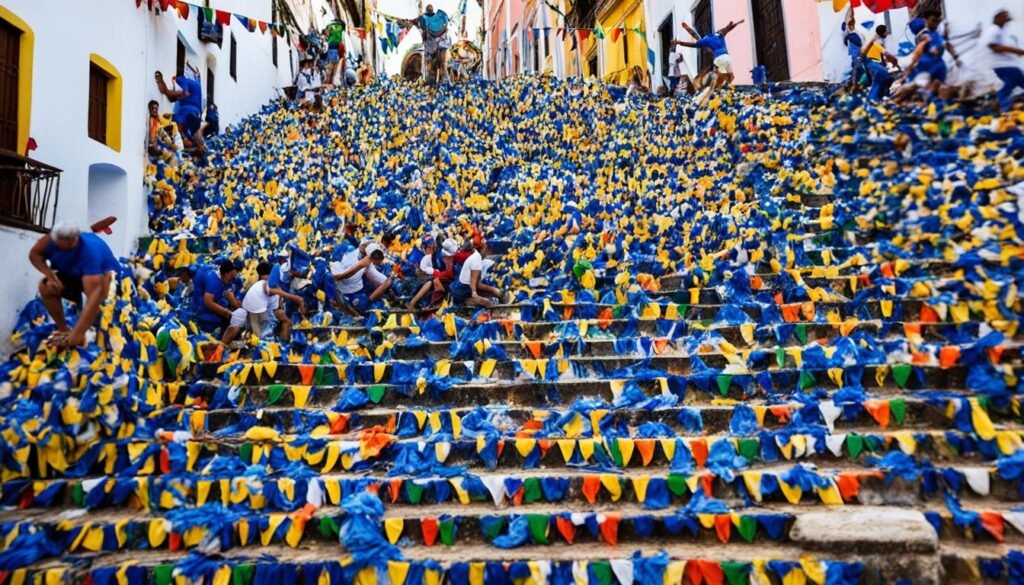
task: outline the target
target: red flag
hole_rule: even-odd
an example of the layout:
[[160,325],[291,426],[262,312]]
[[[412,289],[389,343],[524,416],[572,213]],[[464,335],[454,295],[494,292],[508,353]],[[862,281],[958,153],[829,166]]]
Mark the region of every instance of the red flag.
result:
[[613,43],[616,42],[624,31],[624,29],[622,28],[613,28],[612,31],[611,36],[611,40]]
[[168,9],[170,4],[170,0],[159,0],[159,2],[160,10],[165,12],[169,10]]
[[862,5],[867,6],[873,13],[882,13],[888,10],[903,8],[908,8],[912,9],[917,5],[917,0],[852,0],[852,6],[855,7]]
[[357,29],[357,33],[360,39],[365,40],[366,36],[366,32],[365,29]]
[[229,26],[230,24],[231,13],[224,11],[220,10],[216,10],[215,13],[216,22],[223,26]]
[[266,22],[262,21],[259,21],[259,26],[261,33],[265,34],[267,30],[268,26]]
[[182,2],[178,2],[178,6],[177,6],[179,18],[186,20],[188,19],[190,10],[189,4]]
[[579,34],[581,41],[585,41],[589,38],[591,31],[588,29],[578,29],[577,31]]

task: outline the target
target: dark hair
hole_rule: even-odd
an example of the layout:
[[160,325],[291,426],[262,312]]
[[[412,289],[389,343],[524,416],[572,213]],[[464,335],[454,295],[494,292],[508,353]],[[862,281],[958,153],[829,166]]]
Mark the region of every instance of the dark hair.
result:
[[876,27],[875,32],[880,36],[884,36],[888,35],[888,30],[887,26],[883,24]]
[[155,105],[159,107],[159,103],[155,100],[150,100],[147,105],[147,108],[151,106]]
[[384,260],[384,253],[381,249],[377,249],[372,252],[370,256],[372,260],[376,262]]
[[941,18],[942,14],[941,11],[935,8],[931,8],[925,10],[920,13],[920,17],[925,19],[935,17]]
[[236,267],[234,263],[230,260],[223,260],[219,266],[219,271],[222,276],[225,276],[231,273],[236,271]]
[[263,261],[257,265],[256,270],[257,275],[261,277],[270,274],[271,270],[271,263]]
[[193,275],[193,269],[189,266],[184,266],[177,269],[177,274],[179,277],[186,274],[190,277],[194,276]]

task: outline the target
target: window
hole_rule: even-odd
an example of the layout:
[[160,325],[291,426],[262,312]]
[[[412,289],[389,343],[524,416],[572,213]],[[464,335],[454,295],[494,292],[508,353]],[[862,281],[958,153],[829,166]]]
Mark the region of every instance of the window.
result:
[[593,55],[588,61],[588,72],[589,76],[593,77],[598,75],[598,59],[596,55]]
[[60,170],[23,156],[28,142],[31,109],[34,42],[34,33],[27,23],[4,6],[0,4],[0,149],[12,152],[0,152],[0,223],[26,229],[44,232],[53,224],[59,190]]
[[[204,9],[199,9],[197,17],[197,37],[201,42],[208,43],[215,43],[218,47],[222,46],[223,36],[223,25],[217,23],[211,11],[210,21],[206,19],[206,13]],[[204,4],[206,9],[209,9],[209,0],[205,0]]]
[[[713,23],[712,7],[710,0],[701,0],[697,6],[693,9],[693,27],[696,32],[701,35],[706,35],[712,33]],[[712,60],[710,54],[706,51],[702,50],[698,50],[698,70],[702,72],[712,66]]]
[[237,81],[237,45],[235,37],[232,32],[230,36],[230,42],[229,73],[233,80]]
[[89,137],[119,152],[121,147],[122,111],[122,76],[114,65],[97,54],[91,54],[89,61],[87,133]]
[[[532,54],[533,70],[535,72],[539,71],[540,67],[539,66],[539,39],[535,39],[535,43],[527,43],[527,47]],[[540,33],[539,28],[536,34],[539,35]]]
[[215,74],[213,68],[208,67],[206,82],[206,101],[207,105],[216,103],[214,99],[215,91]]
[[[278,67],[278,48],[277,35],[271,30],[272,44],[272,61],[274,68]],[[276,23],[278,18],[277,5],[275,1],[272,5],[272,23]]]
[[661,76],[668,77],[670,73],[670,58],[672,51],[672,47],[671,43],[673,39],[672,28],[672,14],[670,13],[658,28],[661,63]]
[[175,73],[176,76],[183,76],[185,71],[186,53],[185,45],[179,37],[177,40],[176,66]]
[[18,137],[19,83],[20,45],[22,32],[5,21],[0,20],[0,148],[18,152]]
[[106,144],[107,140],[107,98],[109,78],[105,71],[91,62],[89,76],[88,130],[89,137],[99,142]]

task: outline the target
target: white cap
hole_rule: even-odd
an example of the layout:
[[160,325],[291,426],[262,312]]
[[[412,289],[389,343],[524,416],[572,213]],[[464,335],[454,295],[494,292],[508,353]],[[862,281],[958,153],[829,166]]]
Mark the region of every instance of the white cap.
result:
[[455,240],[451,238],[447,238],[441,245],[442,251],[443,256],[453,256],[457,252],[459,248],[458,244]]
[[380,251],[383,253],[381,246],[375,243],[370,243],[366,248],[366,256],[372,256],[376,251]]

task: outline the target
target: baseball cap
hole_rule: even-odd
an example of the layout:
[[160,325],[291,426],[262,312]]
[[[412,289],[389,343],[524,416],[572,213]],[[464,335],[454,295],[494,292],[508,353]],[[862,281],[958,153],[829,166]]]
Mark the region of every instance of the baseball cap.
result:
[[442,244],[442,254],[445,256],[452,256],[458,251],[459,247],[457,242],[451,238],[447,238]]

